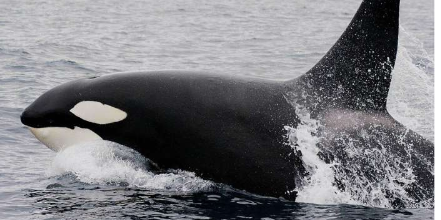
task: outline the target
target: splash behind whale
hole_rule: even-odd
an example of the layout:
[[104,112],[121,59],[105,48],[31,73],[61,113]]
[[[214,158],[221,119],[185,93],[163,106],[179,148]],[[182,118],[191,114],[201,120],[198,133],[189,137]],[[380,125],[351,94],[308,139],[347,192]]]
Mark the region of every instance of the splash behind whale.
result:
[[[303,123],[299,114],[299,108],[321,123],[321,128],[315,135],[320,138],[318,144],[322,150],[320,157],[329,163],[338,159],[342,163],[355,160],[342,151],[348,144],[348,140],[354,140],[358,148],[362,149],[380,146],[387,147],[398,156],[408,155],[417,180],[409,186],[408,192],[414,199],[423,200],[433,198],[433,144],[395,121],[386,111],[386,102],[397,51],[399,14],[399,0],[364,0],[345,32],[330,50],[310,71],[298,78],[284,82],[196,72],[166,71],[113,74],[95,78],[78,80],[61,85],[45,93],[26,109],[21,116],[22,122],[27,125],[38,139],[52,149],[59,150],[80,142],[103,139],[121,144],[134,149],[157,164],[162,169],[180,169],[193,172],[201,177],[230,185],[236,188],[263,195],[295,199],[297,190],[302,183],[302,179],[311,175],[296,142],[295,134],[288,140],[286,126],[296,129]],[[375,174],[368,162],[361,160],[361,164],[368,169],[359,171]],[[336,185],[343,190],[348,185],[343,182],[336,181]],[[373,176],[371,181],[379,181]]]

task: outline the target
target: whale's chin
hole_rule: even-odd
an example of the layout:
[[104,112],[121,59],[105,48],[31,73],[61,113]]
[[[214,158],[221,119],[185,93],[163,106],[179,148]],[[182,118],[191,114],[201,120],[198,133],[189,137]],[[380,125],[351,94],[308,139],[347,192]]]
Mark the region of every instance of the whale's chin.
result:
[[86,128],[74,127],[74,129],[63,127],[49,127],[37,128],[29,127],[30,130],[37,139],[45,145],[52,150],[57,152],[62,150],[70,146],[86,142],[94,141],[103,139],[100,136],[91,130]]

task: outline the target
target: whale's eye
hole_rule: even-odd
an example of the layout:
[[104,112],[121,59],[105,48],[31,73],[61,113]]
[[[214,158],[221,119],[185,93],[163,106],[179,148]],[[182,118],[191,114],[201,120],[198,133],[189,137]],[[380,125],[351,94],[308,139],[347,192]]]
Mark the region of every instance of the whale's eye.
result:
[[117,108],[95,101],[83,101],[76,104],[70,111],[72,113],[76,116],[86,121],[98,124],[108,124],[118,122],[123,120],[127,117],[127,113]]

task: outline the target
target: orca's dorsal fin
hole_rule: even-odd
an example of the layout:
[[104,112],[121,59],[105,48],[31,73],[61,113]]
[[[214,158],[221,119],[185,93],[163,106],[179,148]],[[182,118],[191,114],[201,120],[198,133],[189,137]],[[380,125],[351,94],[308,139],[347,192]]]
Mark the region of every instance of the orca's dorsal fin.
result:
[[310,70],[296,81],[305,84],[311,95],[319,96],[319,106],[324,107],[349,108],[355,110],[378,111],[386,111],[386,105],[387,97],[391,80],[391,73],[394,66],[396,57],[398,40],[399,22],[399,0],[364,0],[358,10],[348,27],[336,43],[318,63]]

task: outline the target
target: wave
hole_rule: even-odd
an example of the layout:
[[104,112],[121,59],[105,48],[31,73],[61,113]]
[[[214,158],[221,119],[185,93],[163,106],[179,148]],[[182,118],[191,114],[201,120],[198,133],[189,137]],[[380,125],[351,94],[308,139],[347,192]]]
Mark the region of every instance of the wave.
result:
[[73,174],[80,182],[91,184],[100,184],[123,185],[131,187],[138,187],[146,189],[185,193],[190,193],[210,190],[214,185],[212,182],[196,177],[194,173],[178,170],[168,170],[164,173],[156,173],[151,170],[151,162],[134,150],[112,142],[104,141],[95,141],[72,146],[58,152],[53,161],[51,167],[47,172],[48,176],[58,176],[68,174]]

